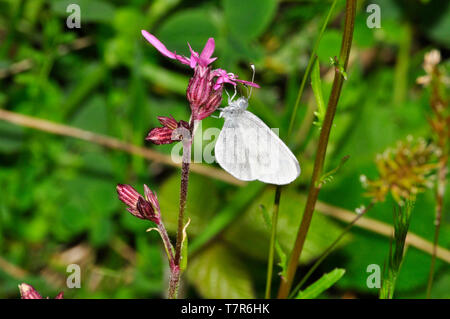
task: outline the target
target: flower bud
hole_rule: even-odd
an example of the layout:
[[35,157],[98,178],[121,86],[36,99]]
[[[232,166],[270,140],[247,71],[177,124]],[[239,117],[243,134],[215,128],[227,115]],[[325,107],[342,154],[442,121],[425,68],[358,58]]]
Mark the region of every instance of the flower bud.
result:
[[155,210],[151,203],[147,201],[142,197],[141,196],[138,200],[136,207],[139,213],[142,217],[142,219],[146,219],[154,222],[158,225],[160,221],[159,218],[159,214],[155,213]]
[[201,120],[211,115],[220,105],[222,101],[222,87],[220,87],[220,88],[216,90],[212,90],[212,91],[206,102],[203,107],[200,108],[195,118],[197,120]]
[[189,129],[189,124],[184,121],[177,121],[172,117],[158,117],[159,121],[163,127],[154,128],[147,134],[146,140],[150,141],[154,144],[158,145],[165,144],[170,144],[174,142],[181,141],[183,137],[183,130],[180,130],[180,128]]
[[162,126],[173,130],[177,128],[179,123],[171,116],[172,117],[166,117],[160,116],[158,117],[157,117]]
[[[23,283],[19,285],[20,295],[21,293],[21,299],[44,299],[31,285],[24,283]],[[63,299],[63,292],[61,292],[54,298],[57,299]],[[47,299],[49,299],[48,296]]]
[[208,100],[210,96],[212,89],[213,84],[210,75],[210,68],[196,67],[194,75],[190,80],[187,89],[186,95],[190,105],[192,113],[194,116],[198,114],[199,110]]
[[128,185],[118,184],[117,189],[119,199],[127,205],[127,210],[133,215],[141,219],[146,219],[154,222],[158,224],[160,223],[160,209],[158,201],[156,195],[144,184],[145,194],[145,198],[135,190],[132,186]]
[[25,283],[23,283],[19,285],[20,295],[21,293],[21,299],[43,299],[42,297],[32,286]]

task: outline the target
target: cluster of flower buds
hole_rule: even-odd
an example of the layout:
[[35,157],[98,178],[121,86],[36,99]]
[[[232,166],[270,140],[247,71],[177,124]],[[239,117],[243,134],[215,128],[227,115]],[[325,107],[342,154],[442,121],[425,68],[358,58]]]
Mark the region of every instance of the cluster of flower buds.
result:
[[144,189],[145,198],[130,185],[118,184],[117,187],[117,191],[119,199],[120,200],[127,205],[127,210],[133,215],[141,219],[149,220],[159,225],[161,222],[160,206],[156,194],[149,189],[145,184]]
[[374,199],[372,200],[381,202],[385,200],[387,194],[390,192],[397,203],[401,205],[410,200],[414,199],[416,195],[433,186],[434,172],[437,166],[432,160],[439,152],[437,148],[432,144],[428,144],[422,139],[415,141],[410,136],[406,142],[399,142],[395,149],[389,149],[382,154],[377,156],[376,160],[376,164],[379,174],[379,178],[375,180],[369,180],[365,175],[361,176],[361,181],[367,190],[365,195]]
[[[34,288],[34,287],[28,284],[24,283],[23,283],[19,285],[20,295],[21,293],[21,299],[44,299]],[[63,299],[63,292],[61,292],[53,299]],[[49,299],[49,297],[45,298],[48,299]]]

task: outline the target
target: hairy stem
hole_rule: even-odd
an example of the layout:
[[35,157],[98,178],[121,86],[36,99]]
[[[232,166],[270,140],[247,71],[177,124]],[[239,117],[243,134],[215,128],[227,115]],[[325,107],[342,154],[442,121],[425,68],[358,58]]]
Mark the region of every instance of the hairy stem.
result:
[[180,276],[180,270],[178,266],[174,265],[172,267],[171,265],[171,270],[169,286],[169,293],[168,298],[171,299],[177,299],[178,293],[179,282]]
[[[317,152],[307,200],[301,224],[297,234],[295,244],[289,259],[286,278],[281,282],[278,294],[278,298],[287,298],[291,287],[301,254],[319,193],[320,189],[320,180],[323,168],[329,137],[343,84],[345,77],[336,69],[331,93],[322,129],[320,134]],[[345,71],[347,67],[352,42],[356,7],[356,0],[347,0],[346,4],[345,23],[340,55],[339,62]]]
[[174,256],[173,247],[171,243],[166,229],[162,221],[157,225],[157,226],[168,256],[170,266],[174,261]]
[[174,264],[171,268],[171,276],[169,294],[169,298],[176,299],[180,276],[180,264],[182,244],[183,239],[184,217],[185,210],[187,199],[190,167],[191,155],[191,150],[193,138],[194,124],[192,117],[189,126],[189,136],[185,137],[182,142],[183,144],[183,150],[181,174],[180,199],[179,204],[178,226],[177,231],[177,236],[174,261]]

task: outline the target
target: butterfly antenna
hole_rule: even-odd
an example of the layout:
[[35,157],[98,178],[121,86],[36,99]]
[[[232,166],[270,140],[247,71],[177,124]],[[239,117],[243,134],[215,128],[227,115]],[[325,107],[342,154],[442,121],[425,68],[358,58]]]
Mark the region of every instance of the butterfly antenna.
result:
[[234,93],[232,97],[231,96],[231,100],[233,100],[237,94],[237,89],[235,85],[234,88]]
[[[251,66],[252,72],[252,82],[254,82],[255,74],[256,70],[255,72],[255,68],[254,64],[249,65]],[[248,97],[249,100],[252,94],[252,91],[253,87],[250,87],[250,91]]]
[[228,103],[232,102],[231,101],[231,98],[228,91],[225,89],[225,92],[228,97]]

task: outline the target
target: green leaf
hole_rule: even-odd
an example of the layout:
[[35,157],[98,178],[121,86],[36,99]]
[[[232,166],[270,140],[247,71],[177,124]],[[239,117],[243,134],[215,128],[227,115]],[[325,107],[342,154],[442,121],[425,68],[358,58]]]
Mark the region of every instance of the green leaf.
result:
[[198,254],[191,260],[187,272],[187,277],[190,283],[194,285],[203,298],[226,299],[246,299],[255,298],[253,290],[249,271],[237,256],[233,254],[231,250],[224,245],[220,244],[214,244]]
[[322,127],[322,124],[325,117],[326,108],[323,96],[321,80],[320,75],[320,67],[319,62],[316,58],[316,61],[313,66],[311,74],[311,83],[317,106],[317,111],[314,113],[318,119],[313,123],[320,128]]
[[325,274],[318,280],[309,286],[304,290],[299,292],[296,299],[312,299],[316,298],[325,291],[335,284],[339,280],[342,278],[345,273],[345,269],[336,268],[329,273]]
[[185,225],[183,229],[183,234],[182,241],[181,245],[182,245],[181,249],[181,253],[180,270],[185,270],[187,266],[188,256],[188,238],[186,230],[190,223],[190,218],[187,223]]
[[276,12],[277,6],[277,0],[224,0],[224,9],[227,25],[234,36],[249,40],[257,37],[268,27]]

